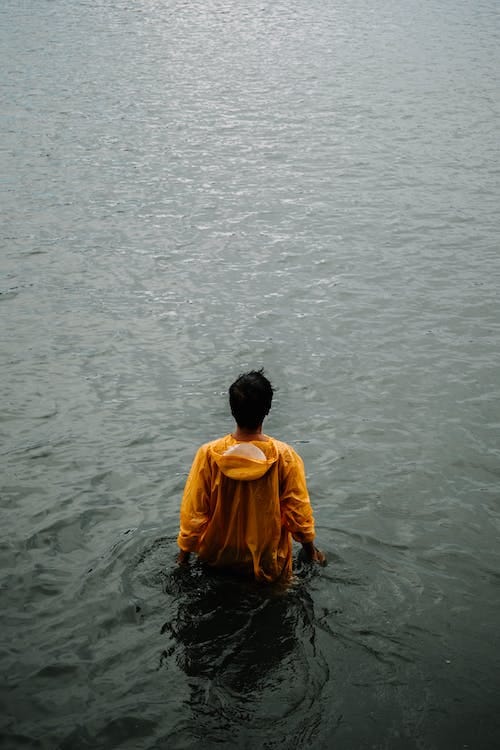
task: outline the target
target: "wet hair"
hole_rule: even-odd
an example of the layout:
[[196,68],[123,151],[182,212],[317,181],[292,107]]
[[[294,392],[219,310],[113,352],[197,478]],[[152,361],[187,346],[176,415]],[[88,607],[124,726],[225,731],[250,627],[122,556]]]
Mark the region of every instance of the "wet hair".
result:
[[239,427],[246,429],[256,429],[260,426],[271,407],[273,392],[272,384],[264,375],[263,369],[256,371],[254,370],[240,375],[229,388],[229,401],[232,414]]

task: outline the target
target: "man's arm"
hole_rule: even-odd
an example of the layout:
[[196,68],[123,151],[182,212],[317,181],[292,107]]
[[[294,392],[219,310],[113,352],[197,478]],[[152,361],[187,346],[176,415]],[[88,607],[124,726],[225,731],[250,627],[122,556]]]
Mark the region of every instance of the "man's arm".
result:
[[293,449],[289,448],[289,452],[284,457],[283,471],[280,485],[282,521],[294,539],[300,543],[308,560],[324,564],[326,560],[325,554],[314,546],[315,531],[313,514],[306,483],[303,461]]
[[180,517],[180,528],[177,541],[180,551],[177,559],[179,563],[188,563],[191,552],[197,552],[200,539],[210,519],[209,497],[210,489],[210,469],[207,458],[206,449],[202,446],[197,452],[190,470],[186,483],[181,504]]

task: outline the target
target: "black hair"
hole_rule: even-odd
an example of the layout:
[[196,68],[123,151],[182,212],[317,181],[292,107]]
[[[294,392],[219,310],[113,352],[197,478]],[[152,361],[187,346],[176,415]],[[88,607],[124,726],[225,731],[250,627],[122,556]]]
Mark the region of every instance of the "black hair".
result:
[[246,429],[257,429],[262,423],[271,408],[273,389],[271,384],[261,369],[257,371],[254,370],[240,375],[229,389],[229,401],[232,414],[239,427]]

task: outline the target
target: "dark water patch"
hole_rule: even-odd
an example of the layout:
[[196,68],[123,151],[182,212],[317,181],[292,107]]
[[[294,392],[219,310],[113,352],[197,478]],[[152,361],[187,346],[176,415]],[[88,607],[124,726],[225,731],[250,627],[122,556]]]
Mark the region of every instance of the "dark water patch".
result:
[[65,664],[55,664],[53,665],[48,665],[44,667],[37,673],[37,677],[42,678],[56,679],[63,678],[67,676],[74,676],[78,671],[78,666]]
[[[209,745],[224,741],[247,747],[252,742],[272,741],[272,736],[285,736],[287,732],[306,738],[312,736],[320,716],[310,708],[328,678],[328,667],[316,641],[313,620],[313,605],[305,587],[298,583],[289,590],[271,590],[259,588],[226,576],[199,574],[180,570],[165,584],[166,591],[176,591],[176,616],[162,625],[161,633],[168,638],[158,668],[169,671],[172,661],[188,676],[192,693],[189,701],[193,715],[192,726],[180,728],[168,738],[174,748],[206,738]],[[274,727],[270,737],[270,723]]]
[[12,733],[4,731],[0,732],[0,746],[6,750],[12,750],[13,748],[26,749],[26,750],[37,749],[48,750],[48,745],[41,740],[30,736],[21,734],[14,731]]
[[147,747],[148,738],[154,733],[155,723],[139,716],[128,715],[112,720],[105,724],[91,740],[89,745],[89,738],[76,731],[58,745],[58,750],[78,750],[91,747],[101,750],[133,746],[134,741],[140,738],[143,747]]

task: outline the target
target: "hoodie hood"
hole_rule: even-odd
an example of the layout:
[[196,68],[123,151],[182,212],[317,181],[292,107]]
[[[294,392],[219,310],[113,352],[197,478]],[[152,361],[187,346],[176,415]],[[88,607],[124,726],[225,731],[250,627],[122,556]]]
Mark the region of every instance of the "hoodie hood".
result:
[[210,448],[211,456],[223,474],[231,479],[249,481],[261,478],[278,459],[278,451],[272,439],[265,441],[243,442],[239,443],[232,438],[225,443]]

